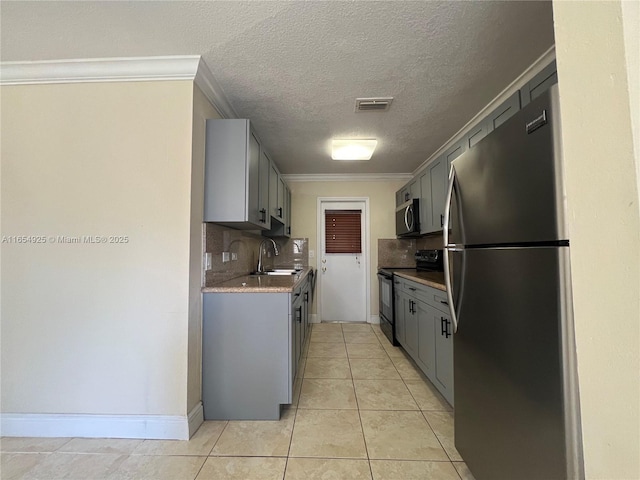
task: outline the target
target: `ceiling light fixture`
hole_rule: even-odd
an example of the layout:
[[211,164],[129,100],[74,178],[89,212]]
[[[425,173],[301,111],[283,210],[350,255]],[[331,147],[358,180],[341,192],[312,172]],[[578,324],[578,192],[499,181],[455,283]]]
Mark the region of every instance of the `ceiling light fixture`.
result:
[[332,139],[332,160],[369,160],[371,157],[377,145],[377,139]]

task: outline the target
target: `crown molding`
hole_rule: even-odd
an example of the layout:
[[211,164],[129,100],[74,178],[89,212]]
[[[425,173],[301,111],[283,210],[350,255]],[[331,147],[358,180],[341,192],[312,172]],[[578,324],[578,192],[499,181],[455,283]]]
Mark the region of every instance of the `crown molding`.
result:
[[347,182],[363,182],[386,181],[406,181],[412,178],[412,174],[396,173],[371,174],[365,173],[363,174],[285,174],[281,175],[286,182],[334,182],[338,181]]
[[211,71],[201,57],[199,63],[194,81],[221,116],[223,118],[238,118],[238,115],[227,99],[222,88],[215,79]]
[[10,62],[0,62],[0,85],[66,84],[71,83],[115,82],[184,80],[194,81],[223,118],[237,118],[237,114],[227,99],[222,89],[200,55],[184,55],[179,56],[130,57],[124,58],[103,58]]
[[0,85],[6,85],[111,82],[151,81],[172,80],[193,80],[196,76],[200,62],[200,56],[196,55],[188,56],[171,56],[115,58],[74,59],[64,60],[15,62],[0,62]]

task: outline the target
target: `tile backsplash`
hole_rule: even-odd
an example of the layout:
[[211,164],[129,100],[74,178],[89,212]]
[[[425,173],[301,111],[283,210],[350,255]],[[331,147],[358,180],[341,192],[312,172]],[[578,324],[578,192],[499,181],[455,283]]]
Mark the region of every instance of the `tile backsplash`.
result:
[[443,239],[442,235],[436,235],[432,236],[428,236],[411,239],[378,239],[378,267],[407,267],[405,268],[415,267],[415,262],[414,255],[417,249],[443,249]]
[[[268,237],[263,237],[258,232],[236,230],[231,228],[211,223],[203,223],[204,251],[212,254],[212,269],[205,272],[204,285],[208,286],[247,274],[256,270],[258,259],[258,250],[261,242]],[[298,265],[303,268],[309,265],[308,256],[308,238],[274,238],[279,250],[279,255],[274,257],[272,247],[269,241],[263,255],[264,268],[291,267]],[[238,259],[223,262],[223,252],[228,252],[231,259],[235,255]]]

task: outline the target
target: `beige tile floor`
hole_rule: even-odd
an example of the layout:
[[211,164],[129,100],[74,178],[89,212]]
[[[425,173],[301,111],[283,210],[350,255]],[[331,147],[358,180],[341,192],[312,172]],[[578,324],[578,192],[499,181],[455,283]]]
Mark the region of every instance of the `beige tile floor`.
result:
[[450,407],[402,350],[390,344],[377,326],[362,324],[313,324],[312,333],[303,353],[293,404],[284,408],[280,421],[206,421],[190,441],[59,438],[1,438],[1,479],[159,480],[312,480],[316,479],[339,480],[474,480],[455,448],[453,440],[453,413]]

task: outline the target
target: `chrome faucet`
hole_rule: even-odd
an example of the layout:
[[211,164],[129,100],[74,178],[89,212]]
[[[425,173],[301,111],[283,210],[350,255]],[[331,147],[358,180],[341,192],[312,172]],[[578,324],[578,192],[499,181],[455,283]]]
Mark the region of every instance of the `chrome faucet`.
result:
[[273,239],[269,238],[265,238],[260,244],[259,249],[259,257],[257,267],[257,272],[260,273],[264,273],[264,267],[262,262],[262,258],[263,248],[265,244],[268,241],[272,241],[274,253],[276,256],[280,254],[279,253],[278,248],[276,243]]

